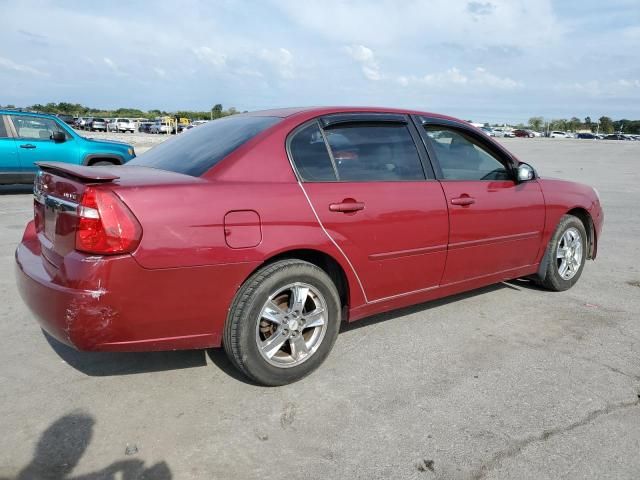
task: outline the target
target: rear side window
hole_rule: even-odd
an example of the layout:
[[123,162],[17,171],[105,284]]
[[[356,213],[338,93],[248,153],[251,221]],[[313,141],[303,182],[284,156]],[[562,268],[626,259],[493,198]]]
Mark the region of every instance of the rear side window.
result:
[[263,131],[282,120],[278,117],[259,117],[240,115],[235,115],[209,122],[197,128],[191,129],[182,133],[178,137],[166,141],[127,163],[127,165],[135,165],[156,168],[194,176],[199,176],[211,168],[236,149]]
[[337,179],[333,165],[317,122],[313,122],[296,133],[292,139],[289,148],[298,173],[303,180],[319,182],[328,181],[336,181]]
[[354,123],[330,128],[325,131],[328,143],[331,149],[340,181],[399,181],[424,180],[425,176],[416,146],[407,126],[403,124],[374,123],[368,124],[362,124]]
[[[424,180],[425,176],[416,146],[407,126],[403,124],[375,123],[358,123],[340,124],[326,128],[323,133],[315,121],[298,131],[291,140],[289,149],[299,175],[303,180],[319,182],[328,181],[356,182],[369,181],[401,181]],[[330,157],[327,147],[327,143],[331,152]]]

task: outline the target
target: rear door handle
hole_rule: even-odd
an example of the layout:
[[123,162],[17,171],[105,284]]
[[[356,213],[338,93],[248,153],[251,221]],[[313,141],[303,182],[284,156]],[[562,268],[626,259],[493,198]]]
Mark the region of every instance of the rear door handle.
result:
[[36,147],[36,145],[30,144],[24,144],[20,145],[20,148],[29,149],[35,149]]
[[366,205],[362,202],[358,202],[353,200],[349,200],[345,199],[340,203],[333,203],[329,205],[329,210],[333,212],[344,212],[342,213],[356,212],[364,209]]
[[462,196],[454,198],[451,199],[451,204],[454,205],[464,206],[468,206],[475,203],[475,199],[467,195],[462,195]]

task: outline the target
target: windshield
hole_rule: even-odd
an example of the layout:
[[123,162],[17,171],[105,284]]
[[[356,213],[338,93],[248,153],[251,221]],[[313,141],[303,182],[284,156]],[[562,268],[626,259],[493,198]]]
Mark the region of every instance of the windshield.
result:
[[279,122],[282,118],[276,117],[257,117],[242,115],[234,115],[209,122],[197,128],[187,130],[178,137],[166,141],[127,163],[129,165],[146,166],[194,176],[200,176],[236,149],[263,131]]

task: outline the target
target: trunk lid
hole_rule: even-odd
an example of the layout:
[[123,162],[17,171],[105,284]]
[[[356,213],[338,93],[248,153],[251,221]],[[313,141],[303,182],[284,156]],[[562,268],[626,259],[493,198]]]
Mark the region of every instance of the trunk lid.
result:
[[76,236],[82,212],[81,202],[84,194],[88,189],[113,192],[127,209],[117,191],[124,188],[152,186],[181,183],[202,183],[201,179],[171,172],[144,167],[112,166],[95,166],[91,167],[55,162],[41,162],[34,183],[34,221],[43,256],[48,263],[57,268],[61,267],[65,255],[76,251]]

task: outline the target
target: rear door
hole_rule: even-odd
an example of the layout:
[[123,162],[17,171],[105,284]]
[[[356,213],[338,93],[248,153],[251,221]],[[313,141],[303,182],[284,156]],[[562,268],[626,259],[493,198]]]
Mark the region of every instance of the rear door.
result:
[[448,228],[447,206],[441,186],[435,179],[419,141],[419,137],[409,118],[403,115],[357,114],[330,115],[303,125],[289,137],[288,148],[302,186],[320,222],[333,241],[344,253],[354,268],[369,302],[435,287],[439,284],[445,265]]
[[431,157],[436,160],[434,164],[448,203],[450,226],[447,263],[442,283],[443,285],[503,272],[507,278],[509,271],[534,264],[540,247],[545,217],[544,199],[537,180],[520,183],[515,182],[514,162],[506,152],[480,133],[459,124],[421,117],[416,117]]
[[[50,118],[27,115],[10,115],[16,135],[16,142],[21,172],[35,173],[37,169],[35,162],[44,161],[77,162],[77,155],[70,142],[74,141],[73,137],[61,126],[54,119]],[[55,142],[51,138],[54,132],[61,132],[65,134],[66,141],[62,142]]]

